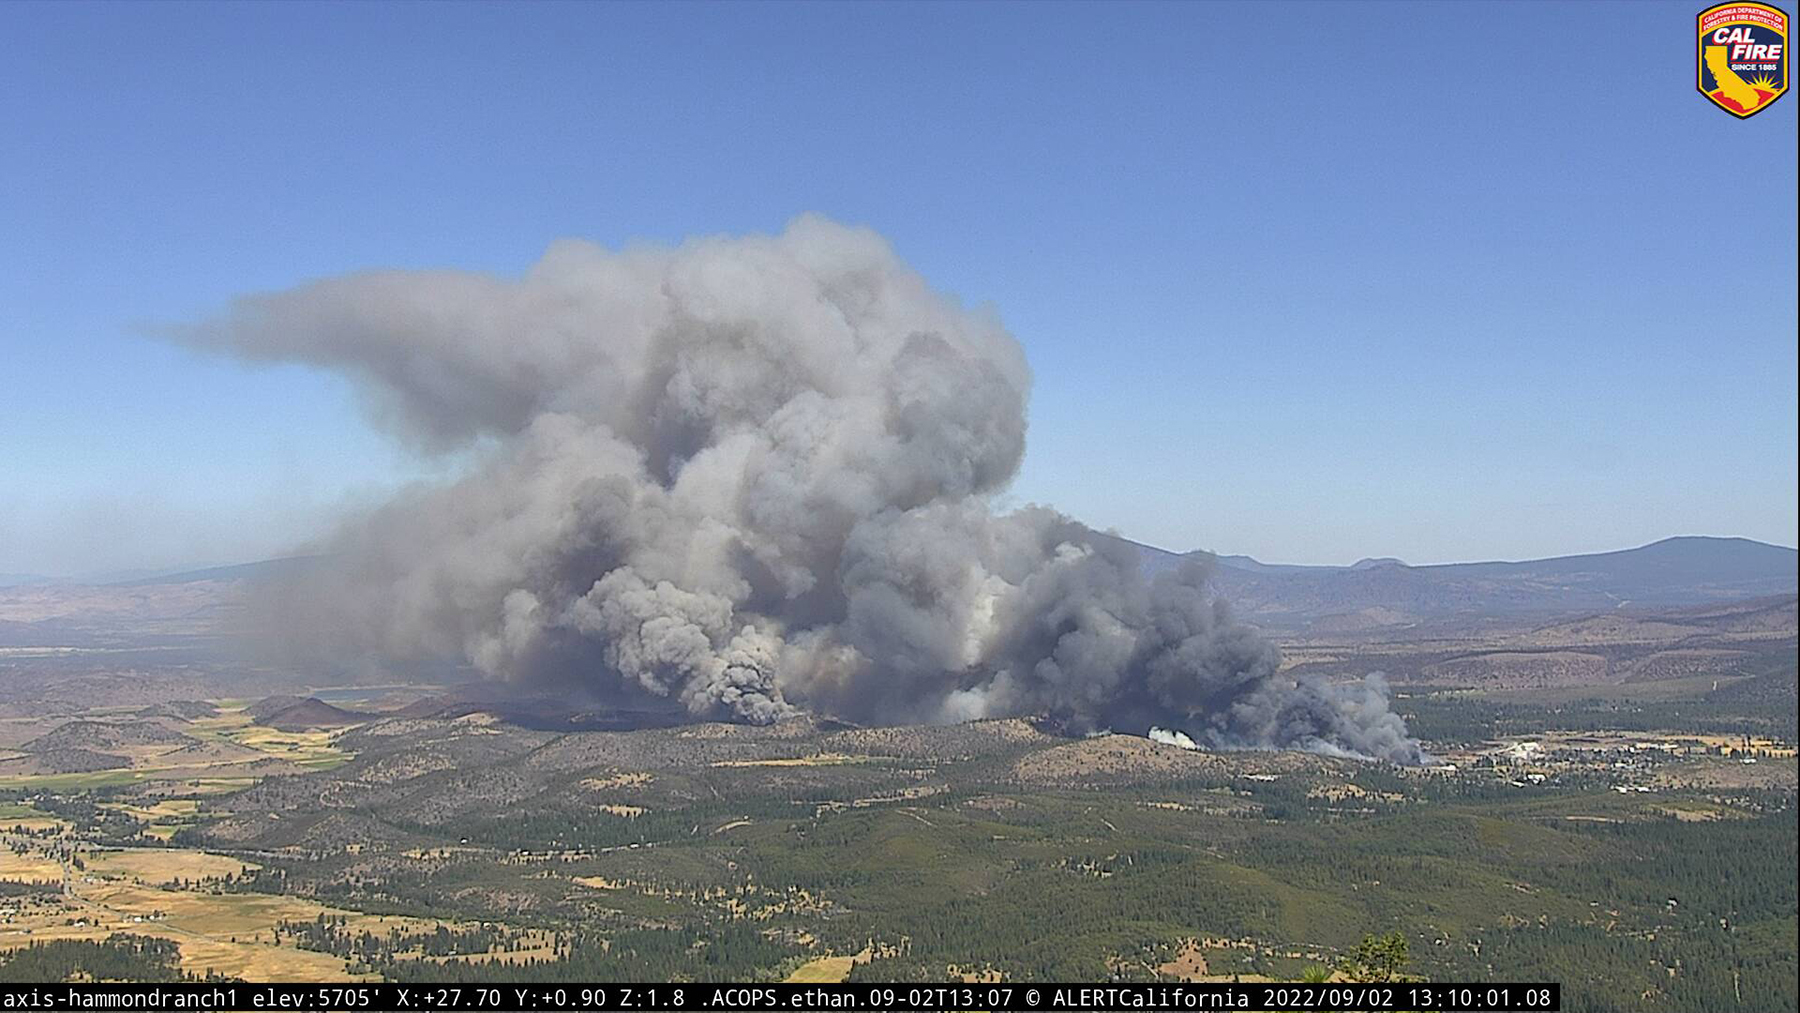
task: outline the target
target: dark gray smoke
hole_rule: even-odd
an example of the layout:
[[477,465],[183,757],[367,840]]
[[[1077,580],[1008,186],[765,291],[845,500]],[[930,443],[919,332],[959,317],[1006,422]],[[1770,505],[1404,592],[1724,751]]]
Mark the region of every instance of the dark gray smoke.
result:
[[359,273],[237,302],[223,318],[186,333],[187,340],[252,359],[302,362],[354,376],[369,393],[379,422],[426,452],[473,448],[481,462],[451,485],[410,490],[334,536],[329,572],[315,575],[292,625],[321,631],[346,654],[462,659],[497,677],[575,687],[630,705],[678,705],[693,715],[765,722],[805,709],[887,724],[1050,712],[1076,728],[1179,728],[1212,747],[1292,746],[1412,762],[1420,756],[1377,681],[1345,689],[1278,676],[1278,651],[1208,595],[1203,565],[1146,580],[1133,550],[1047,508],[995,514],[989,499],[1012,479],[1023,455],[1029,373],[1020,347],[995,318],[934,293],[875,233],[803,216],[779,236],[707,239],[616,254],[579,241],[559,243],[521,280],[450,271]]

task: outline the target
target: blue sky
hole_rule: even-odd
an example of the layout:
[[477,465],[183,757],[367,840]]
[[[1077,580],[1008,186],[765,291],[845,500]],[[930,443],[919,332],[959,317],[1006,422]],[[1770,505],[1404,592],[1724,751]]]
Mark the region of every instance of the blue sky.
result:
[[445,467],[410,460],[367,428],[344,381],[297,368],[250,369],[144,338],[145,325],[204,317],[234,295],[364,267],[450,266],[517,273],[560,236],[617,244],[777,228],[808,209],[878,229],[937,286],[996,309],[1025,346],[1036,373],[1027,464],[1013,492],[1147,542],[1318,563],[1394,554],[1418,563],[1612,549],[1688,532],[1796,542],[1796,98],[1742,122],[1695,93],[1689,4],[694,4],[88,5],[0,4],[0,341],[0,571],[61,572],[247,559],[277,553],[335,512]]

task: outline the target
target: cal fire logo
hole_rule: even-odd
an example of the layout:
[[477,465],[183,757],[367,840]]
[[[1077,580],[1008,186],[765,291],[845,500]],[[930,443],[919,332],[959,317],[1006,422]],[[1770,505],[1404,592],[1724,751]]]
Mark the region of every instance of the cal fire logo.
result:
[[1698,14],[1698,50],[1697,87],[1711,102],[1742,119],[1763,111],[1788,89],[1788,15],[1778,8],[1757,2],[1733,2],[1712,7]]

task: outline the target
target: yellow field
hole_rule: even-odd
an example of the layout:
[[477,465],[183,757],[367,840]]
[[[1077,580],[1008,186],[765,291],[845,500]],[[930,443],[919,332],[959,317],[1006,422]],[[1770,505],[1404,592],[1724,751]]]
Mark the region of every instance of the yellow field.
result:
[[[353,978],[343,960],[327,954],[301,950],[285,940],[277,944],[274,930],[281,921],[314,921],[321,915],[345,918],[347,930],[385,936],[390,930],[429,931],[440,923],[434,920],[374,915],[334,908],[298,897],[260,894],[223,894],[167,887],[177,878],[191,880],[239,873],[255,866],[234,859],[191,849],[140,848],[111,851],[83,850],[84,869],[72,871],[69,893],[16,901],[0,926],[0,950],[55,939],[101,939],[116,931],[168,938],[179,944],[183,969],[196,973],[215,972],[251,980],[346,980]],[[0,847],[0,879],[61,884],[64,866],[41,842],[17,841],[29,848],[24,855]],[[186,812],[178,800],[163,813]]]
[[22,855],[14,852],[9,848],[0,848],[0,880],[29,883],[60,883],[63,878],[63,867],[59,861],[35,850]]
[[287,731],[260,726],[250,725],[229,734],[233,742],[282,758],[299,759],[341,755],[332,745],[334,733],[327,731]]
[[[300,898],[258,894],[224,894],[174,888],[175,882],[239,875],[256,865],[192,849],[129,848],[81,851],[82,869],[69,869],[68,891],[15,899],[0,924],[0,950],[55,939],[102,939],[117,931],[168,938],[180,946],[182,968],[193,973],[212,972],[250,980],[295,981],[347,980],[353,977],[343,959],[276,941],[275,928],[282,921],[315,921],[321,914],[344,919],[352,932],[431,931],[437,921],[372,915],[332,908]],[[183,731],[211,745],[205,748],[162,743],[119,747],[130,767],[89,773],[3,776],[0,785],[58,790],[152,782],[179,797],[102,803],[106,808],[149,824],[145,832],[168,839],[198,816],[202,797],[249,788],[259,778],[243,773],[245,763],[273,759],[313,769],[349,759],[328,731],[291,732],[255,725],[242,708],[249,701],[228,701],[220,715],[185,723]],[[0,843],[0,880],[62,885],[66,870],[54,847],[41,840],[15,838]],[[0,829],[61,830],[68,823],[27,803],[0,803]],[[47,729],[14,721],[0,732],[0,750]],[[526,952],[476,959],[519,959],[542,955],[536,946]]]
[[58,818],[50,816],[20,819],[0,820],[0,832],[39,832],[47,830],[65,830],[71,825]]
[[0,832],[38,832],[46,830],[65,830],[71,825],[55,815],[40,810],[28,803],[0,803]]
[[185,970],[200,974],[210,971],[244,980],[285,981],[331,981],[368,980],[375,976],[348,974],[344,961],[332,955],[264,942],[237,941],[192,935],[147,920],[140,923],[129,918],[94,918],[92,913],[84,925],[57,924],[41,924],[29,931],[9,925],[0,929],[0,949],[9,949],[37,942],[72,939],[103,940],[116,931],[169,939],[179,945],[181,965]]
[[189,818],[197,814],[199,807],[199,800],[182,798],[161,800],[147,806],[127,803],[100,803],[101,807],[125,813],[143,821],[152,823],[172,819],[177,820]]
[[775,767],[824,766],[867,763],[882,758],[867,756],[857,756],[835,753],[822,753],[810,757],[719,761],[712,763],[713,767]]
[[[170,938],[180,944],[183,968],[200,974],[209,970],[250,980],[347,980],[362,977],[349,974],[343,961],[333,956],[274,943],[274,928],[281,921],[313,921],[322,914],[347,918],[350,931],[385,935],[392,927],[407,931],[428,930],[438,923],[414,918],[379,916],[333,908],[300,898],[257,894],[222,894],[166,889],[119,880],[107,880],[97,884],[83,883],[75,899],[92,924],[85,926],[41,925],[27,938],[0,931],[0,947],[51,938],[102,938],[108,931],[126,931]],[[51,922],[68,921],[67,913]]]
[[849,956],[834,956],[814,959],[800,966],[784,980],[791,983],[831,983],[842,982],[848,978],[856,958]]
[[187,970],[203,974],[209,971],[249,981],[298,981],[380,980],[377,974],[352,975],[348,972],[346,963],[334,955],[284,946],[224,941],[210,938],[178,937],[171,935],[180,946],[182,967]]
[[197,719],[186,724],[184,731],[197,738],[229,743],[256,750],[274,758],[311,765],[323,761],[347,759],[349,755],[336,748],[333,741],[337,733],[333,731],[287,731],[254,724],[253,719],[242,707],[222,708],[216,716]]
[[[155,743],[113,746],[109,750],[128,761],[118,769],[76,773],[0,773],[0,788],[70,791],[157,781],[186,784],[194,794],[230,791],[250,785],[255,777],[240,774],[246,764],[278,759],[309,770],[327,769],[347,761],[351,755],[334,744],[340,730],[292,732],[256,725],[241,701],[214,702],[220,713],[179,724],[182,732],[204,743],[232,748],[225,750],[196,749],[193,743]],[[24,757],[12,747],[47,730],[49,722],[0,721],[0,760]],[[85,712],[90,716],[104,716],[107,707]],[[154,831],[165,838],[173,831]]]
[[120,880],[109,880],[96,884],[84,884],[77,893],[83,903],[117,915],[150,917],[184,933],[223,937],[237,936],[252,941],[268,941],[275,924],[281,920],[314,919],[323,909],[320,905],[297,898],[257,894],[213,894],[204,892],[166,889]]
[[142,831],[145,835],[168,841],[181,829],[191,824],[199,809],[199,800],[190,798],[162,799],[150,805],[123,803],[99,803],[102,808],[126,814],[147,824]]
[[223,856],[185,849],[130,849],[89,853],[85,860],[90,874],[106,878],[120,878],[136,882],[158,885],[173,883],[178,879],[191,880],[238,875],[255,865]]

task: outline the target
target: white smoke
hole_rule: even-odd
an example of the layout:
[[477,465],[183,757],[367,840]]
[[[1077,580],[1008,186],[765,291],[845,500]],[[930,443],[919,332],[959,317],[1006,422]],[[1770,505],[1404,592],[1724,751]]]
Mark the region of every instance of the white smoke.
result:
[[994,316],[938,295],[875,234],[807,215],[777,236],[698,239],[674,248],[612,252],[581,242],[559,242],[520,280],[451,271],[358,273],[236,302],[224,317],[184,332],[184,340],[251,359],[302,362],[355,377],[369,394],[378,422],[426,454],[475,447],[482,462],[451,484],[412,489],[332,537],[330,567],[283,601],[286,625],[343,656],[462,659],[497,677],[564,686],[636,706],[661,702],[695,715],[767,722],[804,708],[872,722],[949,721],[1047,712],[1081,728],[1180,724],[1209,746],[1296,746],[1413,761],[1420,755],[1376,683],[1346,691],[1280,677],[1278,652],[1208,595],[1202,564],[1146,581],[1134,551],[1044,507],[997,515],[989,502],[1014,477],[1023,454],[1029,373],[1020,347]]
[[1199,750],[1199,745],[1185,733],[1179,730],[1170,730],[1152,726],[1148,732],[1148,737],[1153,741],[1190,750]]

